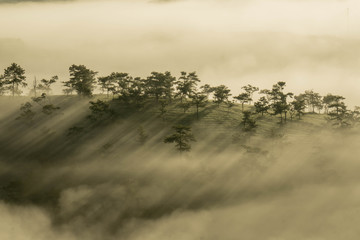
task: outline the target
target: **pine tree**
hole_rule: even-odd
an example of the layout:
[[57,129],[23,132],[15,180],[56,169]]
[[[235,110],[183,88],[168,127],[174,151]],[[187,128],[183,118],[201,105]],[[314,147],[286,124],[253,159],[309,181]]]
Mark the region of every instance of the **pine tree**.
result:
[[169,136],[164,139],[164,143],[175,143],[175,146],[177,150],[181,153],[185,151],[190,151],[191,149],[190,141],[196,141],[192,133],[191,132],[191,127],[187,126],[179,125],[175,126],[172,127],[175,131],[175,133]]
[[4,76],[3,74],[4,83],[5,85],[9,85],[9,87],[8,87],[11,91],[13,97],[15,94],[21,94],[21,89],[20,91],[19,86],[26,87],[27,85],[26,81],[25,70],[17,64],[16,63],[12,63],[9,67],[4,70]]

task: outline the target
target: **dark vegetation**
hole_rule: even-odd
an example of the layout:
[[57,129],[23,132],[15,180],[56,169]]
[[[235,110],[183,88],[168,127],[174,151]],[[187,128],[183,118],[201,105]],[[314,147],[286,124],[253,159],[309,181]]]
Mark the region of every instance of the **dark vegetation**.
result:
[[[181,72],[179,79],[169,73],[153,72],[146,78],[133,77],[127,73],[114,72],[107,76],[96,78],[97,73],[81,65],[73,65],[69,68],[70,80],[63,82],[65,96],[51,96],[51,86],[59,80],[56,76],[49,79],[42,79],[39,85],[35,79],[30,92],[31,97],[21,96],[21,87],[27,86],[24,69],[13,63],[0,78],[0,108],[4,110],[1,116],[0,162],[4,167],[0,175],[0,199],[11,204],[30,204],[43,207],[52,213],[53,223],[62,226],[68,222],[79,222],[78,219],[86,219],[84,224],[95,225],[96,219],[104,217],[100,212],[108,212],[107,205],[101,205],[102,210],[94,213],[95,217],[83,216],[82,210],[88,211],[93,206],[92,199],[76,211],[62,212],[62,202],[67,190],[84,186],[96,186],[96,194],[121,210],[110,222],[106,231],[114,233],[130,219],[158,219],[179,209],[197,209],[223,201],[226,195],[212,188],[200,193],[194,192],[176,192],[161,185],[163,172],[159,172],[156,180],[150,177],[152,173],[133,174],[133,168],[150,168],[145,160],[158,158],[170,161],[172,157],[185,159],[193,154],[197,156],[223,153],[225,149],[232,153],[240,152],[245,160],[250,158],[255,160],[244,168],[249,169],[260,159],[271,159],[268,143],[277,143],[286,149],[285,138],[330,129],[349,131],[358,127],[360,116],[359,107],[349,111],[342,96],[330,94],[322,96],[311,90],[298,95],[286,91],[286,82],[275,83],[271,89],[262,89],[249,85],[243,86],[243,92],[231,99],[231,90],[223,85],[218,86],[202,85],[196,72]],[[133,180],[139,186],[147,186],[156,183],[164,187],[163,197],[167,202],[153,200],[152,204],[140,204],[142,196],[133,191]],[[110,184],[121,184],[121,196],[126,208],[118,206],[117,199],[109,199],[106,195]],[[78,175],[70,174],[69,166],[77,168]],[[120,169],[115,176],[111,175],[112,166]],[[188,193],[194,195],[191,199],[182,201]],[[262,95],[259,99],[254,99],[255,91]],[[102,167],[113,177],[104,176]],[[262,163],[254,168],[260,171],[264,167]],[[194,180],[194,184],[199,187],[203,182]],[[97,85],[103,93],[95,93]],[[81,172],[88,170],[92,174]],[[92,165],[101,166],[94,169]],[[237,199],[236,193],[232,198]]]
[[[71,152],[78,151],[80,145],[116,125],[128,124],[126,131],[131,137],[127,140],[138,139],[143,144],[152,139],[157,143],[175,143],[178,152],[191,151],[191,141],[197,138],[200,143],[205,134],[222,132],[226,137],[219,144],[228,144],[227,139],[239,139],[239,136],[245,136],[244,141],[250,137],[266,136],[267,132],[279,131],[289,123],[305,123],[304,116],[313,114],[322,124],[338,128],[353,128],[359,123],[359,108],[350,111],[344,103],[345,97],[329,94],[322,96],[312,90],[298,95],[286,91],[286,82],[278,82],[269,89],[263,89],[250,85],[244,85],[243,92],[231,99],[231,90],[223,85],[213,87],[207,84],[200,86],[200,80],[196,73],[181,72],[179,79],[168,73],[153,72],[146,78],[133,77],[127,73],[114,72],[107,76],[96,78],[97,72],[89,69],[82,65],[72,65],[69,69],[70,79],[63,82],[65,96],[51,96],[51,86],[59,80],[57,76],[48,79],[42,79],[39,85],[35,79],[30,90],[31,99],[20,105],[20,110],[9,116],[7,129],[26,133],[41,129],[44,133],[41,139],[46,139],[43,148],[35,147],[25,147],[31,155],[41,159],[61,159],[65,156],[71,156]],[[19,65],[12,63],[0,77],[0,92],[7,101],[14,101],[14,95],[22,94],[21,87],[27,86],[25,72]],[[117,139],[103,144],[108,151]],[[11,135],[4,137],[3,142],[12,142]],[[253,96],[256,91],[262,96],[256,101]],[[93,94],[98,85],[103,93]],[[69,113],[69,106],[76,109],[74,113]],[[175,129],[177,133],[170,135],[171,128]],[[11,151],[7,146],[5,151]]]
[[[51,96],[51,86],[59,80],[57,76],[41,80],[39,85],[35,79],[30,90],[30,99],[21,105],[19,111],[11,112],[3,128],[17,133],[15,134],[2,134],[3,152],[18,151],[16,146],[10,147],[19,134],[32,135],[43,144],[38,144],[34,141],[34,145],[25,141],[20,154],[9,154],[16,159],[36,156],[35,158],[41,162],[61,160],[78,151],[89,142],[115,127],[123,128],[120,136],[113,137],[101,136],[104,142],[102,150],[110,151],[112,147],[121,142],[132,149],[138,149],[149,141],[153,144],[173,143],[179,152],[190,152],[193,140],[197,139],[199,144],[210,135],[223,135],[216,147],[227,145],[231,142],[242,142],[245,147],[250,138],[260,138],[266,136],[276,136],[285,130],[301,124],[311,124],[319,128],[327,127],[343,129],[356,127],[359,122],[359,106],[350,111],[344,103],[345,97],[329,94],[322,96],[312,90],[296,95],[285,90],[286,82],[278,82],[269,89],[262,89],[248,84],[243,87],[243,92],[231,99],[231,90],[223,85],[213,87],[208,84],[200,85],[200,80],[196,73],[181,72],[179,79],[168,73],[153,72],[146,78],[133,77],[127,73],[114,72],[107,76],[96,78],[97,72],[89,69],[82,65],[72,65],[69,69],[70,79],[63,82],[65,96]],[[27,86],[24,69],[13,62],[0,77],[0,91],[3,100],[12,102],[16,99],[28,97],[20,97],[22,87]],[[261,95],[258,100],[254,100],[255,91]],[[93,94],[98,86],[103,93]],[[121,134],[125,134],[127,139],[122,138]],[[15,99],[15,94],[20,96]]]
[[[273,85],[271,89],[263,89],[259,91],[258,87],[247,85],[242,88],[244,92],[230,99],[232,95],[230,89],[223,85],[213,87],[207,84],[199,87],[200,79],[195,72],[187,73],[183,71],[178,79],[169,72],[162,73],[154,72],[144,80],[138,77],[134,78],[127,73],[112,72],[109,76],[96,78],[97,72],[91,70],[82,65],[73,65],[69,68],[70,80],[62,82],[65,88],[63,92],[67,95],[71,95],[75,92],[81,98],[96,98],[89,101],[91,114],[87,117],[92,123],[118,119],[118,117],[135,113],[145,112],[152,108],[157,108],[162,119],[166,122],[166,115],[169,109],[176,107],[183,110],[180,119],[186,118],[191,123],[193,119],[185,114],[193,107],[196,111],[196,120],[200,120],[200,112],[212,105],[211,100],[219,107],[224,106],[228,108],[228,113],[235,104],[235,99],[241,103],[241,111],[244,118],[249,119],[249,115],[256,115],[256,118],[262,117],[266,114],[279,117],[280,124],[286,123],[288,119],[293,120],[295,116],[300,120],[305,111],[309,113],[323,113],[327,115],[327,119],[335,126],[342,127],[352,127],[358,120],[358,106],[352,111],[348,109],[344,102],[345,98],[342,96],[330,94],[323,96],[311,90],[296,96],[290,92],[285,92],[286,82],[279,82]],[[55,76],[48,80],[42,79],[40,84],[35,80],[29,94],[34,96],[31,102],[27,102],[21,106],[20,118],[34,118],[34,113],[31,109],[34,102],[42,106],[44,114],[51,114],[60,108],[51,104],[50,100],[47,96],[51,93],[51,85],[57,81],[59,77]],[[20,87],[27,87],[25,72],[19,65],[14,63],[4,70],[4,74],[0,78],[0,92],[2,96],[9,92],[12,96],[22,94]],[[106,96],[100,95],[93,95],[97,85]],[[254,101],[253,94],[258,91],[262,95],[258,101]],[[249,104],[245,113],[243,104]],[[255,119],[254,123],[248,124],[255,128]],[[243,122],[244,128],[248,125]],[[39,92],[41,96],[37,97]]]

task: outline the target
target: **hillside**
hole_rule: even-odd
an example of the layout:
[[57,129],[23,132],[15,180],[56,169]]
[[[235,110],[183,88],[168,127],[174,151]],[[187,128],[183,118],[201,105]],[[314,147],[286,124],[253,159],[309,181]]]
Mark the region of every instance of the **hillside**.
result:
[[[172,239],[194,239],[205,234],[210,239],[216,239],[230,230],[232,236],[241,233],[223,224],[233,220],[243,223],[239,226],[242,235],[249,239],[280,235],[286,239],[289,235],[283,233],[276,222],[281,221],[293,232],[301,231],[302,237],[309,238],[323,233],[305,231],[313,226],[309,223],[297,229],[296,222],[310,217],[304,213],[319,203],[310,199],[306,200],[303,196],[317,196],[322,189],[332,189],[328,199],[321,200],[332,206],[337,202],[330,197],[341,192],[349,177],[358,179],[357,169],[358,129],[335,130],[325,119],[326,115],[309,113],[281,124],[278,116],[257,114],[251,115],[258,126],[251,131],[244,131],[241,124],[243,114],[241,104],[236,104],[231,108],[210,102],[200,109],[198,120],[195,107],[191,107],[185,113],[176,101],[166,106],[166,112],[161,116],[158,103],[149,102],[142,108],[133,108],[112,99],[107,106],[113,111],[103,111],[107,107],[91,111],[89,101],[108,100],[105,96],[98,95],[90,99],[73,96],[51,96],[45,100],[53,106],[51,114],[42,112],[43,106],[26,97],[1,97],[0,146],[0,212],[6,219],[12,219],[14,229],[22,229],[32,240],[37,237],[66,240],[90,239],[94,240],[107,239],[151,239],[164,238],[170,232],[174,233]],[[192,151],[179,153],[173,144],[164,144],[164,138],[174,132],[173,125],[189,125],[197,142],[191,142]],[[332,226],[333,222],[323,223],[321,218],[342,217],[341,208],[335,208],[334,215],[325,210],[318,209],[317,214],[322,217],[311,219],[314,225]],[[29,211],[35,220],[25,226],[21,224],[21,216]],[[32,102],[31,112],[20,111],[19,107],[27,101]],[[255,226],[266,223],[274,228],[257,232]],[[305,199],[297,205],[298,209],[290,207],[294,199]],[[192,223],[201,224],[200,229],[189,227]],[[254,107],[245,104],[245,111]],[[271,221],[260,220],[270,217],[275,220]],[[353,204],[345,200],[346,207]],[[348,229],[347,225],[341,225],[341,229]],[[189,229],[184,233],[181,228]],[[289,214],[293,215],[289,221]]]
[[[14,151],[21,149],[30,153],[37,150],[44,144],[44,149],[56,149],[60,152],[70,148],[74,151],[80,146],[86,145],[88,141],[100,148],[102,143],[106,147],[123,148],[133,147],[138,149],[142,146],[138,143],[139,127],[148,137],[147,141],[152,145],[164,147],[163,140],[166,135],[170,134],[174,125],[183,125],[190,126],[197,142],[193,143],[193,148],[201,147],[209,139],[216,141],[215,148],[231,145],[256,145],[257,140],[279,136],[289,139],[331,127],[327,122],[324,114],[308,113],[300,118],[296,117],[287,120],[287,124],[279,124],[279,117],[268,114],[263,115],[257,114],[251,117],[256,121],[256,128],[248,132],[243,130],[241,122],[243,115],[240,103],[229,108],[224,104],[217,104],[210,102],[203,107],[199,108],[199,119],[197,119],[196,108],[192,105],[185,113],[177,101],[166,106],[166,112],[161,115],[160,104],[149,102],[143,109],[137,109],[126,107],[119,101],[110,99],[110,108],[115,112],[113,116],[95,116],[99,118],[92,122],[88,118],[91,113],[89,100],[79,98],[75,96],[52,96],[47,101],[60,109],[49,115],[42,113],[40,107],[33,103],[34,118],[28,119],[17,119],[21,114],[20,106],[27,101],[31,102],[30,98],[22,97],[16,98],[2,97],[0,109],[3,114],[1,123],[2,135],[1,139],[6,152],[13,146]],[[74,138],[68,135],[73,127],[81,132],[75,133],[76,145],[72,142]],[[90,100],[94,102],[100,99],[106,100],[106,96],[98,96]],[[244,111],[249,110],[254,111],[253,106],[245,105]],[[40,154],[43,158],[47,153],[47,151]]]

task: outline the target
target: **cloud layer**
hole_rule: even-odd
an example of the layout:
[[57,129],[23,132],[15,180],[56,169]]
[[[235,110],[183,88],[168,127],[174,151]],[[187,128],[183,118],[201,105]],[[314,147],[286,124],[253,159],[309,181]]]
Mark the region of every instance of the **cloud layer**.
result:
[[[138,147],[134,135],[134,126],[139,123],[133,120],[119,122],[80,142],[76,141],[41,164],[36,160],[45,157],[65,145],[64,141],[39,155],[32,154],[53,140],[51,135],[44,134],[44,128],[50,127],[59,137],[64,125],[71,125],[69,114],[74,118],[81,116],[85,107],[81,102],[71,104],[66,108],[61,108],[65,114],[25,131],[26,127],[16,129],[10,128],[15,123],[3,121],[9,116],[2,113],[0,127],[7,126],[3,132],[0,141],[14,139],[1,154],[0,183],[1,198],[0,211],[2,218],[0,237],[21,240],[25,239],[88,240],[112,240],[116,239],[135,240],[145,239],[153,240],[172,239],[176,240],[221,239],[229,240],[241,237],[252,240],[273,239],[295,240],[306,239],[357,239],[359,233],[357,229],[360,189],[358,169],[359,141],[358,131],[341,132],[324,130],[320,125],[313,125],[299,122],[289,123],[284,136],[274,139],[259,135],[246,143],[259,147],[262,151],[250,152],[243,148],[244,140],[230,145],[231,134],[223,135],[221,129],[197,132],[198,142],[193,144],[193,150],[190,154],[178,155],[160,141],[161,137],[151,130],[157,122],[148,120],[141,123],[151,136],[146,146]],[[8,102],[0,104],[0,108],[12,106]],[[109,148],[102,148],[108,141],[112,143]],[[159,123],[158,127],[164,128],[164,124]],[[21,158],[16,156],[21,153]]]
[[[296,93],[312,88],[324,94],[331,92],[348,96],[349,103],[356,105],[360,100],[357,93],[360,87],[356,84],[359,66],[357,49],[359,32],[357,11],[360,11],[360,5],[354,1],[274,1],[256,1],[244,3],[237,1],[217,2],[181,1],[170,4],[150,4],[144,1],[79,1],[68,4],[55,3],[43,4],[8,5],[0,7],[0,38],[5,39],[0,41],[0,67],[4,68],[12,62],[17,62],[25,67],[31,79],[36,75],[41,78],[57,74],[63,79],[68,78],[67,68],[72,64],[84,64],[104,75],[114,71],[128,72],[135,76],[144,77],[152,71],[172,71],[175,76],[182,70],[191,71],[196,70],[204,81],[213,84],[224,83],[239,92],[242,85],[251,83],[263,88],[269,88],[275,82],[281,80],[289,82],[288,86]],[[14,39],[11,44],[9,39]]]

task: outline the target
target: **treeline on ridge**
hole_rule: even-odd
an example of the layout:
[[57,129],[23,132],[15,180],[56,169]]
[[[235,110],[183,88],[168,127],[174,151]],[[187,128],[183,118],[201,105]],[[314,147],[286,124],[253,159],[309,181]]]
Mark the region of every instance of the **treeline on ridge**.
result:
[[[279,123],[284,124],[290,119],[299,119],[307,112],[327,114],[329,120],[333,126],[344,128],[355,126],[359,121],[359,106],[350,111],[344,102],[345,98],[342,96],[330,94],[323,96],[313,90],[309,90],[297,95],[285,91],[286,83],[281,81],[273,85],[271,89],[260,89],[256,86],[248,85],[242,87],[243,92],[233,97],[230,90],[226,85],[212,86],[208,84],[200,85],[200,80],[196,72],[181,72],[180,77],[176,78],[169,72],[153,72],[147,78],[133,77],[127,73],[114,72],[107,76],[97,77],[97,72],[89,69],[83,65],[73,65],[69,67],[70,80],[62,82],[64,87],[63,91],[67,96],[75,93],[83,98],[92,98],[98,86],[105,97],[90,100],[91,115],[87,118],[95,123],[98,119],[111,118],[116,110],[111,107],[115,104],[119,104],[133,110],[141,111],[150,103],[157,106],[161,117],[165,116],[168,105],[175,104],[185,113],[193,106],[196,110],[195,118],[199,121],[199,110],[212,102],[218,106],[225,106],[230,110],[238,101],[242,107],[242,123],[244,131],[252,131],[257,127],[254,115],[261,116],[265,114],[279,116]],[[17,64],[13,62],[0,77],[0,95],[19,95],[23,92],[20,89],[27,86],[25,74],[25,70]],[[51,93],[51,86],[59,80],[56,75],[50,79],[42,79],[40,83],[34,82],[29,94],[33,96],[32,101],[41,105],[43,114],[50,115],[60,108],[53,105],[47,96]],[[19,119],[26,119],[31,121],[35,114],[32,110],[32,102],[27,102],[21,106]],[[173,128],[179,133],[189,132],[188,127],[184,126],[180,129],[178,125]],[[256,102],[253,96],[256,91],[262,95]],[[253,105],[249,110],[244,110],[244,104]],[[79,131],[80,127],[75,126],[70,132]],[[187,145],[181,149],[187,149]]]

